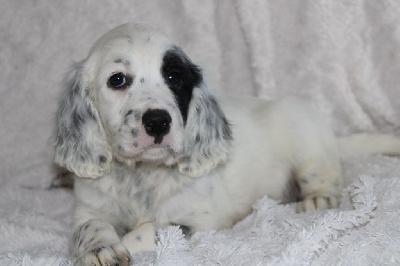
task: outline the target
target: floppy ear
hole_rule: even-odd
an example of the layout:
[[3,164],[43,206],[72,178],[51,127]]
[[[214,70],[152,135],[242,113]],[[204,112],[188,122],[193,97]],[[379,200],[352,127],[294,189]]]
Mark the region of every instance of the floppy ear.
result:
[[220,163],[224,163],[227,159],[228,154],[232,137],[231,128],[216,100],[208,91],[206,86],[203,83],[201,86],[194,88],[192,99],[190,104],[189,113],[185,129],[186,153],[182,160],[178,163],[180,172],[194,177],[198,177],[206,174]]
[[104,172],[109,171],[112,154],[106,140],[104,131],[101,124],[98,113],[93,103],[90,86],[82,80],[83,64],[79,62],[66,78],[64,91],[60,103],[56,119],[56,130],[53,142],[55,150],[55,162],[73,172],[80,177],[97,178],[103,175]]

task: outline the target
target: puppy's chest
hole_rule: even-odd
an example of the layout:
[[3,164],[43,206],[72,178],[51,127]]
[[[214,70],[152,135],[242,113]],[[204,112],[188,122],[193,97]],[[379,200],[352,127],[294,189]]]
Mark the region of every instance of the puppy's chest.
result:
[[[100,189],[109,195],[121,206],[121,210],[126,209],[135,216],[140,219],[140,216],[153,216],[155,211],[161,202],[165,200],[170,196],[181,190],[185,186],[190,183],[190,179],[181,175],[178,171],[173,168],[165,167],[161,167],[155,168],[147,166],[140,166],[133,170],[120,166],[115,166],[101,185]],[[121,213],[122,217],[128,213]]]

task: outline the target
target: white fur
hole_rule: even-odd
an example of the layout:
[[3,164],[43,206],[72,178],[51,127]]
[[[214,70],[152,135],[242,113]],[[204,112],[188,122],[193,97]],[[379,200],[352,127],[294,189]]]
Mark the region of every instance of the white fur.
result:
[[[174,96],[163,79],[160,69],[165,52],[175,45],[168,37],[151,27],[134,24],[126,24],[106,33],[93,47],[88,57],[75,68],[67,81],[66,92],[62,99],[57,119],[57,130],[55,138],[56,161],[76,173],[75,194],[74,235],[70,251],[78,258],[77,263],[83,265],[91,263],[105,265],[114,263],[129,264],[129,254],[121,241],[127,245],[131,251],[143,250],[148,243],[153,243],[154,233],[141,248],[141,238],[149,235],[147,226],[145,234],[141,235],[140,225],[148,223],[161,227],[177,224],[189,227],[191,231],[228,228],[251,212],[254,202],[264,195],[282,202],[299,199],[298,210],[303,211],[338,207],[343,182],[341,174],[340,155],[336,139],[332,133],[309,107],[300,100],[291,98],[274,102],[255,99],[220,97],[217,103],[204,82],[194,88],[185,125]],[[147,135],[140,116],[148,109],[166,109],[172,118],[170,131],[157,146],[154,142],[154,137]],[[134,84],[125,90],[117,91],[109,88],[106,83],[111,74],[120,72],[135,76]],[[294,194],[293,187],[298,187],[299,195]],[[77,118],[81,118],[80,126],[76,125]],[[230,124],[226,124],[225,115]]]

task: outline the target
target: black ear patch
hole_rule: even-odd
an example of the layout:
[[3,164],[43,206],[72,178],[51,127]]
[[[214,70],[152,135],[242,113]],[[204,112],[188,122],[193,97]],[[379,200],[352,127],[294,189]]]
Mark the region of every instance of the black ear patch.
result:
[[189,104],[192,98],[193,88],[199,85],[202,81],[202,76],[200,68],[197,65],[193,64],[180,48],[174,46],[173,48],[165,52],[161,68],[161,72],[165,82],[169,87],[174,94],[176,99],[185,124],[186,124],[188,114]]

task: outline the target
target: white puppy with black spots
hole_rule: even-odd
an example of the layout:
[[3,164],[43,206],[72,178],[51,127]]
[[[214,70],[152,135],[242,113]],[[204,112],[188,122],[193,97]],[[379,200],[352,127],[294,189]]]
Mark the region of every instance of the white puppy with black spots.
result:
[[75,173],[75,204],[73,234],[71,249],[78,265],[128,265],[131,261],[128,249],[132,252],[154,248],[155,228],[179,224],[187,235],[200,230],[228,228],[251,212],[253,204],[264,195],[281,202],[298,201],[298,211],[333,208],[338,206],[343,184],[340,159],[347,156],[380,152],[398,154],[400,150],[400,139],[392,135],[356,135],[338,140],[307,105],[294,98],[273,102],[254,99],[221,97],[217,100],[209,91],[200,70],[170,38],[154,28],[139,24],[127,24],[118,27],[105,34],[94,45],[87,58],[75,66],[68,76],[57,116],[57,125],[54,139],[55,161]]

